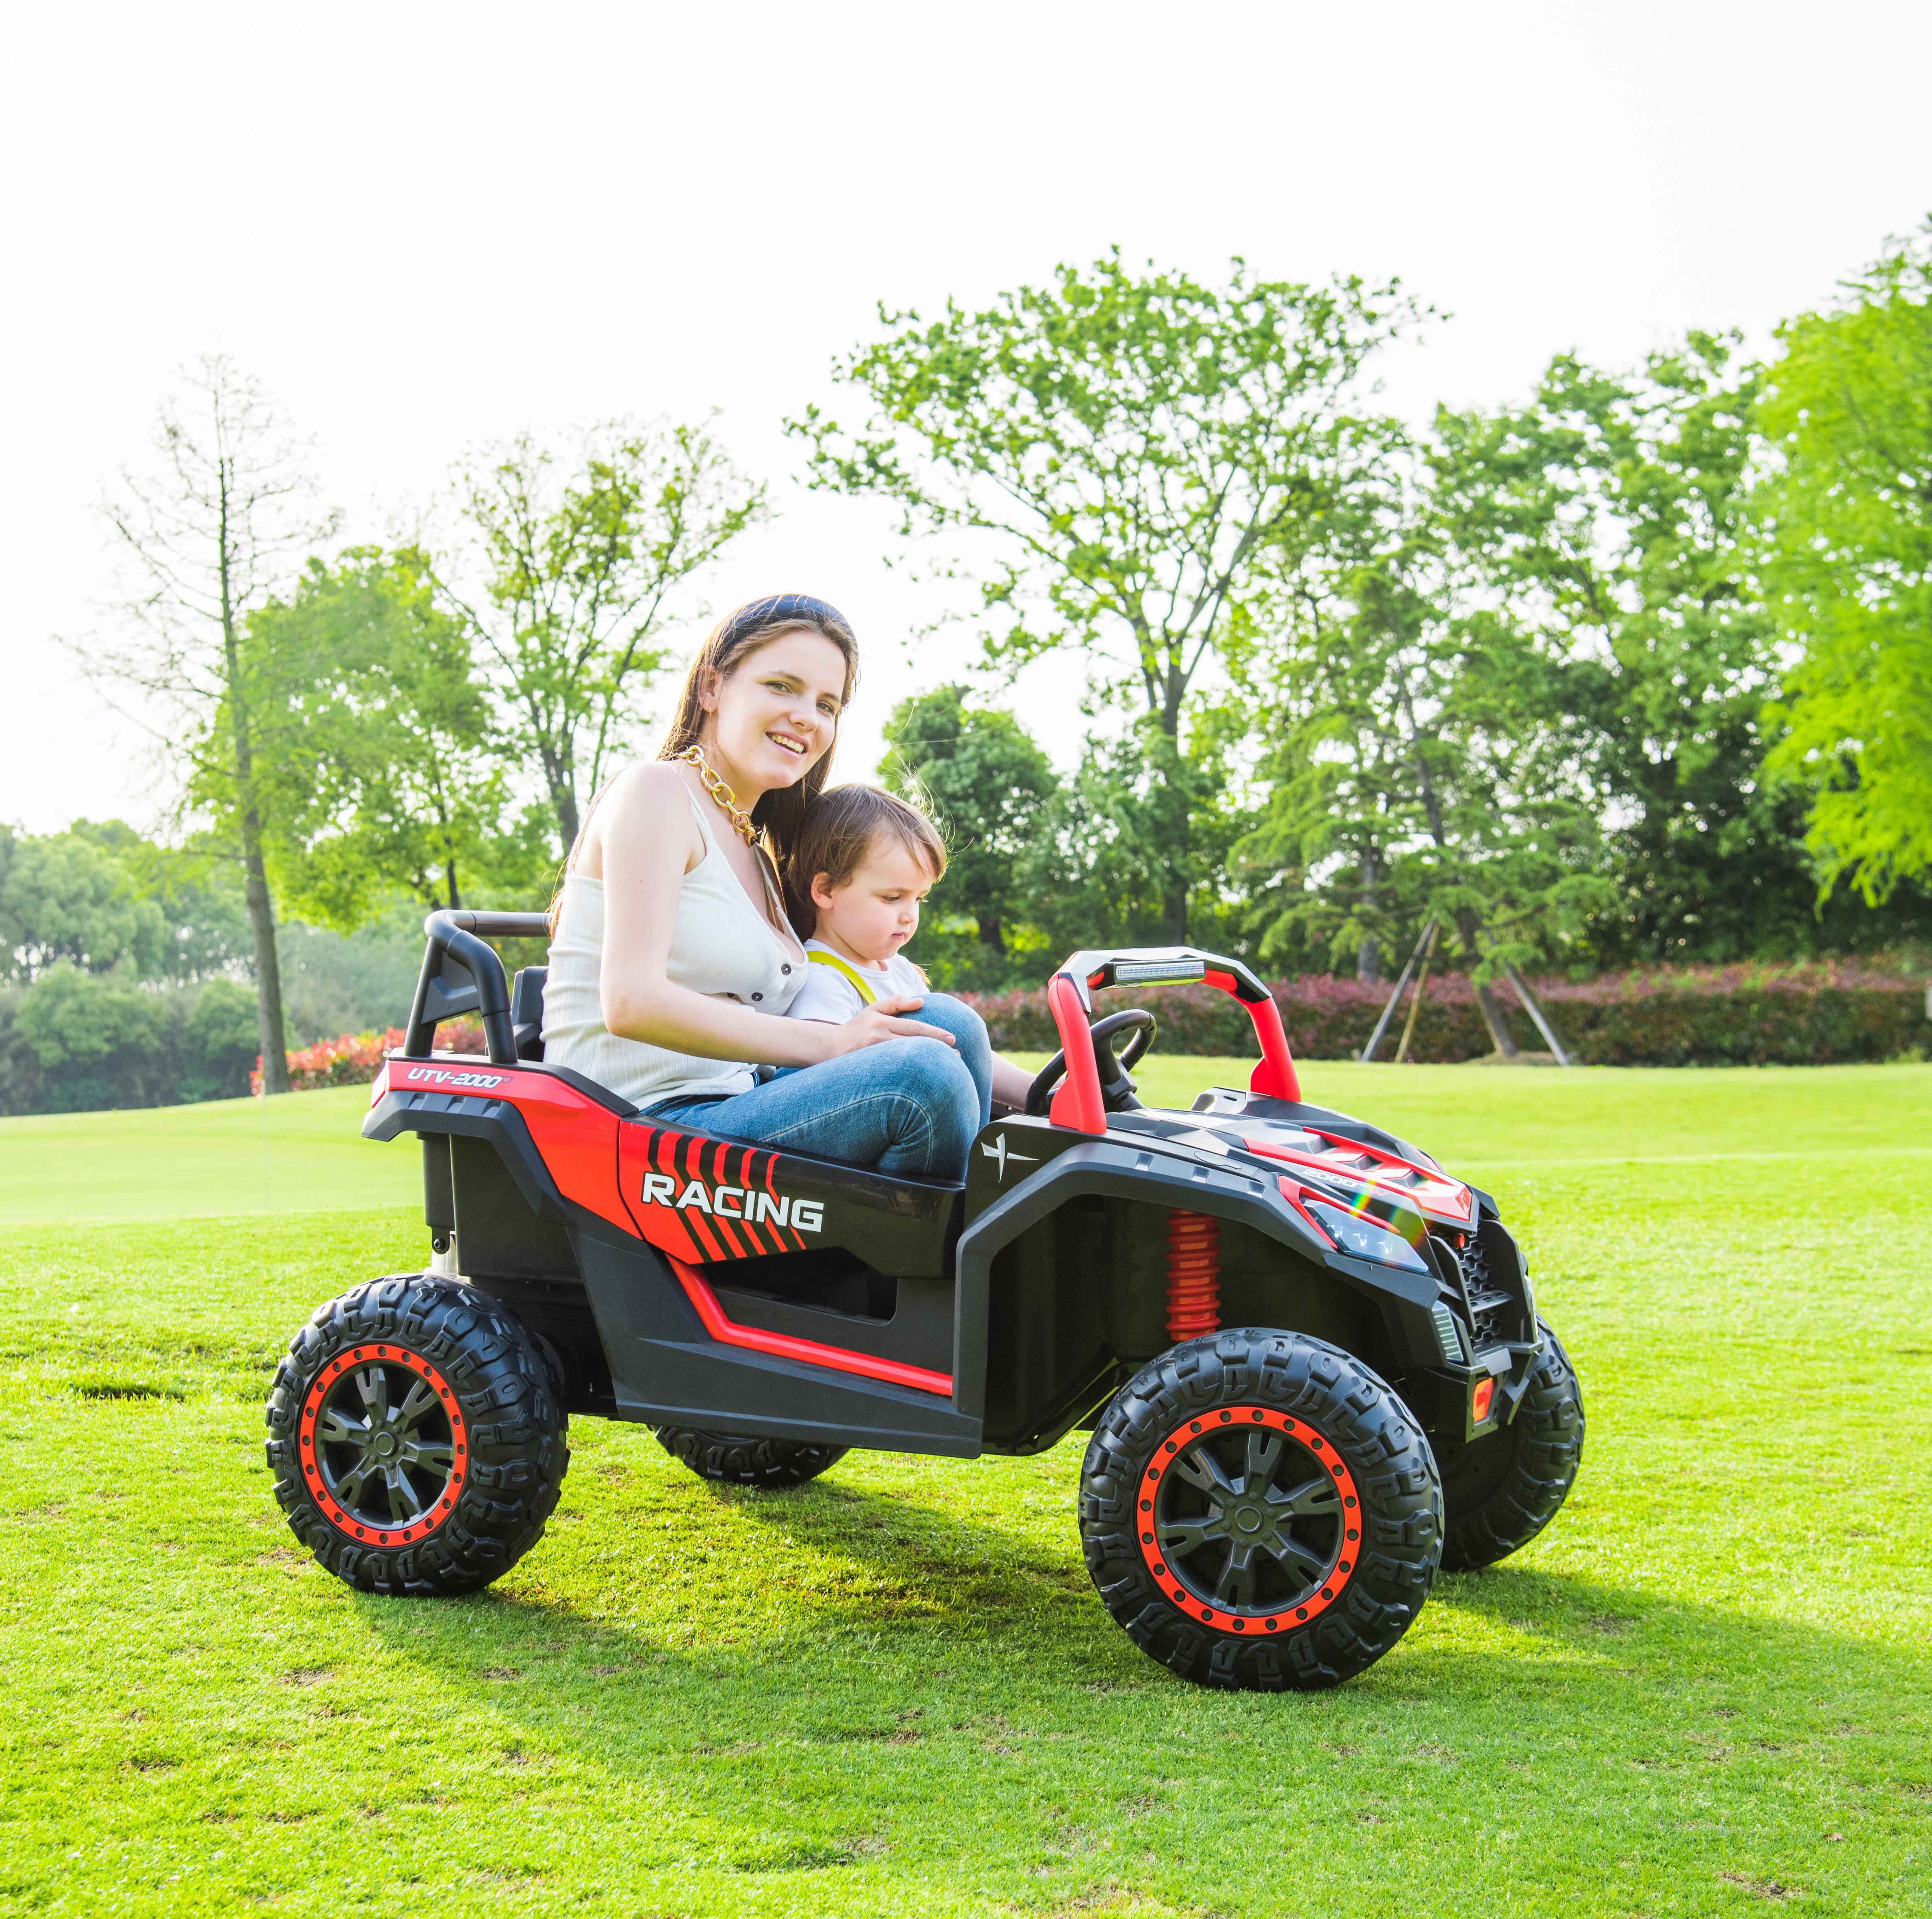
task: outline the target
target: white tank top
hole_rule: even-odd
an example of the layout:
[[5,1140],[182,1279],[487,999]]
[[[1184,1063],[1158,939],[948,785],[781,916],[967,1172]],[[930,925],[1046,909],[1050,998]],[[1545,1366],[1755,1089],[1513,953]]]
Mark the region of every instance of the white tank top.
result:
[[[641,1108],[680,1096],[729,1096],[748,1090],[757,1081],[750,1065],[710,1059],[613,1035],[603,1023],[600,982],[604,922],[604,890],[602,880],[572,873],[566,877],[556,931],[549,952],[543,1030],[545,1062],[574,1069]],[[707,849],[702,859],[682,876],[666,973],[674,984],[778,1016],[786,1012],[808,970],[803,949],[788,932],[782,937],[753,904],[726,859],[697,796],[686,793]],[[782,921],[783,909],[769,861],[760,851],[757,862],[770,910]]]

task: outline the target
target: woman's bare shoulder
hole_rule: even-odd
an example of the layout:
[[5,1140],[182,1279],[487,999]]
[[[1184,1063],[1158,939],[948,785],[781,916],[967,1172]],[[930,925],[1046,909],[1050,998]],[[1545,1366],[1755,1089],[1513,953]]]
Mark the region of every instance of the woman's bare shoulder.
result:
[[585,830],[581,865],[594,874],[602,874],[605,847],[616,837],[632,843],[640,834],[648,832],[660,842],[669,831],[682,833],[673,844],[688,844],[686,870],[703,854],[704,847],[690,810],[690,788],[676,766],[670,762],[639,760],[614,775],[598,796]]

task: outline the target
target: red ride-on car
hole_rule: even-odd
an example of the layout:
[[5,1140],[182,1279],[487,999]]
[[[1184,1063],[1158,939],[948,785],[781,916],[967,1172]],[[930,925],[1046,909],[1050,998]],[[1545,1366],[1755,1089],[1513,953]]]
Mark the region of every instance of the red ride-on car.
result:
[[[420,1137],[432,1259],[426,1271],[372,1280],[322,1307],[292,1342],[268,1402],[268,1457],[291,1529],[344,1582],[384,1594],[460,1594],[497,1579],[537,1543],[560,1494],[571,1414],[646,1423],[672,1455],[704,1477],[771,1489],[800,1485],[855,1447],[970,1457],[1040,1452],[1076,1428],[1089,1432],[1078,1507],[1084,1560],[1105,1604],[1138,1645],[1189,1679],[1240,1688],[1324,1687],[1389,1651],[1417,1615],[1440,1565],[1471,1569],[1513,1552],[1555,1516],[1578,1470],[1584,1420],[1576,1375],[1537,1309],[1526,1262],[1490,1200],[1390,1133],[1303,1100],[1276,1006],[1241,964],[1185,948],[1076,953],[1046,989],[1064,1049],[1036,1078],[1024,1113],[994,1120],[974,1142],[964,1184],[912,1180],[653,1122],[580,1075],[542,1060],[542,970],[508,979],[490,938],[541,937],[540,915],[434,913],[406,1039],[374,1085],[365,1135]],[[1196,982],[1232,993],[1251,1012],[1262,1053],[1247,1090],[1211,1089],[1186,1112],[1142,1108],[1128,1074],[1155,1031],[1144,1009],[1094,1015],[1096,991]],[[440,1021],[480,1012],[488,1058],[434,1051]]]

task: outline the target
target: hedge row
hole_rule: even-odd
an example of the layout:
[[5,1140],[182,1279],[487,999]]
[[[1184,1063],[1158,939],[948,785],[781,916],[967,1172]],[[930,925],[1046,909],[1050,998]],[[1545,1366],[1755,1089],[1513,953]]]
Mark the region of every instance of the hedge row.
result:
[[[1531,984],[1568,1051],[1586,1063],[1624,1066],[1815,1064],[1887,1060],[1932,1043],[1926,984],[1843,967],[1707,968],[1604,976],[1586,984],[1546,979]],[[1379,1017],[1390,988],[1306,975],[1271,987],[1294,1056],[1309,1060],[1357,1057]],[[1159,1048],[1172,1054],[1255,1056],[1257,1050],[1246,1012],[1228,996],[1207,988],[1116,989],[1103,1003],[1145,1006],[1160,1021]],[[1486,1057],[1491,1046],[1468,976],[1451,974],[1429,981],[1409,1051],[1420,1063],[1451,1063]],[[368,1082],[404,1034],[394,1028],[323,1041],[287,1055],[292,1090]],[[994,1045],[1003,1051],[1051,1052],[1060,1044],[1040,990],[995,995],[959,994],[986,1018]],[[1544,1044],[1512,988],[1498,982],[1495,994],[1520,1048],[1540,1051]],[[486,1049],[479,1021],[446,1021],[437,1033],[438,1049],[479,1054]],[[1392,1060],[1408,1007],[1406,996],[1377,1055]],[[259,1060],[250,1090],[260,1093]]]
[[[1583,985],[1556,979],[1530,982],[1567,1051],[1586,1063],[1624,1066],[1814,1064],[1887,1060],[1932,1043],[1927,984],[1846,967],[1707,968],[1606,976]],[[1303,1059],[1342,1059],[1358,1057],[1385,1004],[1390,986],[1306,975],[1271,986],[1294,1054]],[[1157,1046],[1171,1054],[1254,1056],[1257,1050],[1246,1012],[1228,996],[1208,988],[1119,989],[1099,997],[1105,1004],[1145,1006],[1160,1021]],[[1429,980],[1408,1056],[1420,1063],[1450,1063],[1485,1057],[1492,1049],[1468,976],[1451,973]],[[1060,1045],[1042,994],[1036,991],[994,996],[962,994],[982,1013],[997,1048],[1012,1051],[1052,1051]],[[1513,988],[1500,981],[1493,991],[1518,1047],[1527,1051],[1545,1046]],[[1405,996],[1377,1056],[1393,1060],[1412,996]]]

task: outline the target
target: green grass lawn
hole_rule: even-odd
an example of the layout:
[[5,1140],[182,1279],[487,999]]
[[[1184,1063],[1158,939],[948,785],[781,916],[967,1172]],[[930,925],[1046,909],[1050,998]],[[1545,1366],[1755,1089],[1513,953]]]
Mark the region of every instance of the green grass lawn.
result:
[[[1931,1873],[1932,1510],[1932,1068],[1628,1073],[1312,1066],[1306,1090],[1408,1135],[1499,1197],[1582,1375],[1591,1423],[1582,1479],[1562,1519],[1512,1563],[1448,1578],[1394,1654],[1336,1693],[1269,1698],[1203,1693],[1148,1663],[1108,1621],[1081,1567],[1072,1516],[1078,1441],[1036,1459],[957,1464],[854,1454],[812,1489],[781,1496],[718,1491],[684,1473],[640,1430],[580,1420],[562,1507],[545,1541],[492,1593],[460,1603],[386,1602],[350,1594],[296,1551],[268,1498],[260,1405],[276,1351],[314,1304],[370,1273],[420,1261],[413,1152],[356,1139],[359,1090],[271,1102],[266,1213],[259,1104],[0,1123],[0,1910],[98,1913],[253,1911],[711,1915],[1096,1912],[1327,1915],[1924,1914]],[[1167,1102],[1244,1069],[1151,1061],[1142,1090]]]

